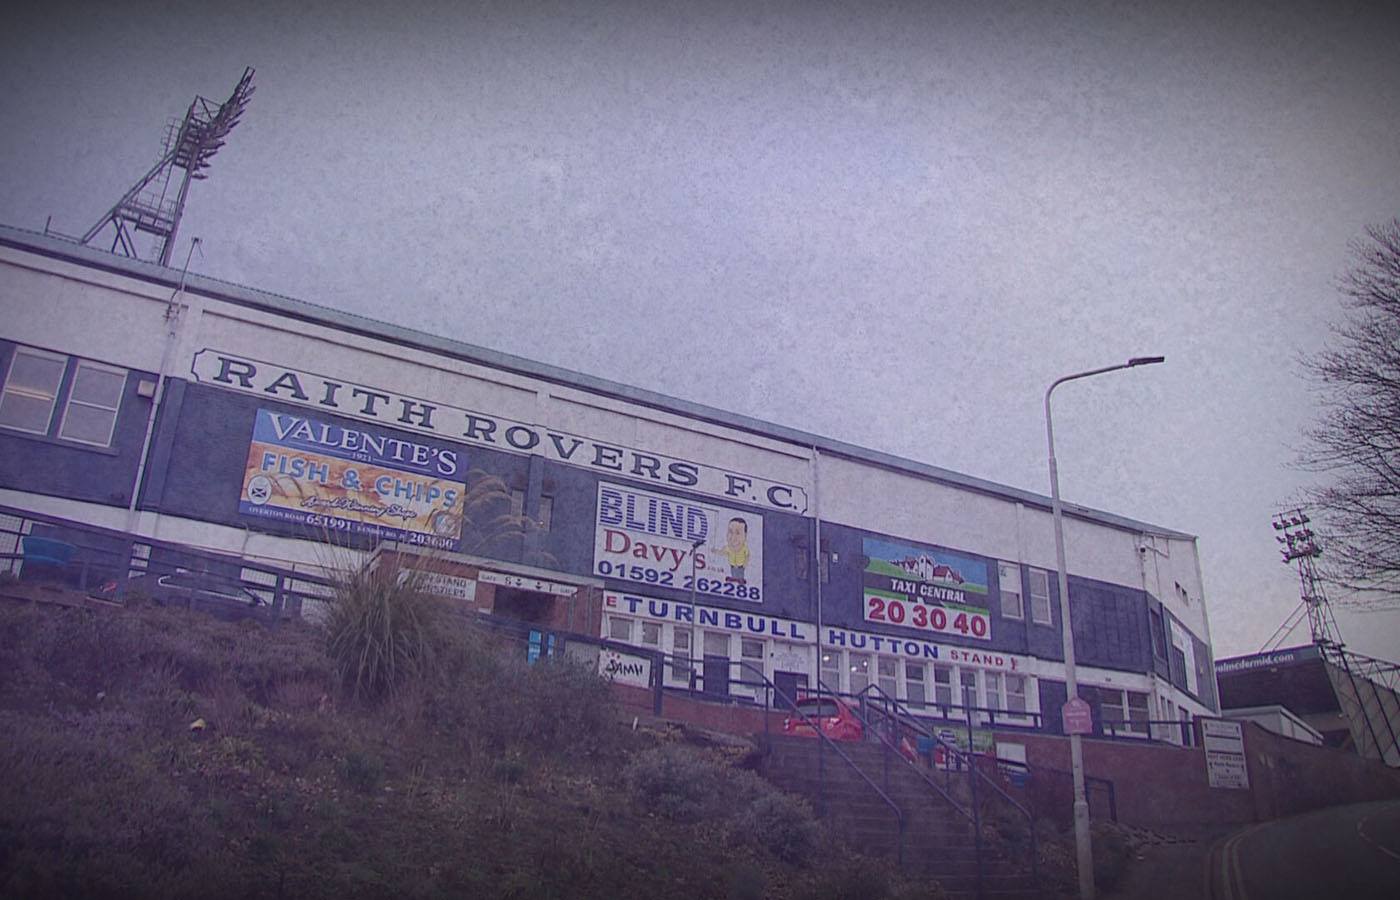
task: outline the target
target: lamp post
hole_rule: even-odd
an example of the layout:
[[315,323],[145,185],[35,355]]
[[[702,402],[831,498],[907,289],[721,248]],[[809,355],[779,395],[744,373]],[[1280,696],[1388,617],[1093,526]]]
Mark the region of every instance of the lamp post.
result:
[[[1066,382],[1136,366],[1165,362],[1163,357],[1133,357],[1125,363],[1068,375],[1055,380],[1045,393],[1045,412],[1055,540],[1062,635],[1068,703],[1078,700],[1076,670],[1066,571],[1062,507],[1059,490],[1051,411],[1051,396],[1055,388]],[[1070,741],[1074,797],[1073,813],[1078,874],[1081,900],[1093,900],[1095,895],[1089,823],[1089,810],[1085,788],[1081,733],[1076,730],[1069,735]]]
[[697,684],[696,655],[696,648],[698,609],[696,605],[697,578],[696,565],[696,557],[699,549],[706,541],[706,537],[692,539],[691,560],[691,577],[690,594],[691,616],[690,643],[689,653],[690,659],[690,689],[693,693]]

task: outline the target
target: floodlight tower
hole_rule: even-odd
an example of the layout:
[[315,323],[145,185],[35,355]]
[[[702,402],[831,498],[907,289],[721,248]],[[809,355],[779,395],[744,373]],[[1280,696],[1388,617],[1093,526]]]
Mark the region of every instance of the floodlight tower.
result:
[[1343,644],[1338,627],[1313,561],[1323,554],[1313,531],[1308,526],[1311,521],[1302,509],[1296,508],[1278,513],[1273,520],[1273,527],[1278,533],[1275,538],[1282,546],[1281,553],[1285,564],[1296,562],[1300,583],[1302,604],[1307,614],[1313,642],[1325,650],[1342,650]]
[[[252,84],[254,69],[248,66],[227,100],[217,106],[202,96],[196,96],[179,126],[168,129],[161,159],[106,213],[79,240],[87,245],[110,224],[114,231],[112,251],[138,257],[135,242],[136,233],[150,234],[156,240],[152,255],[163,267],[169,265],[175,237],[184,209],[191,181],[205,179],[210,160],[224,143],[229,133],[238,123],[255,89]],[[173,199],[169,199],[173,180],[178,182]]]

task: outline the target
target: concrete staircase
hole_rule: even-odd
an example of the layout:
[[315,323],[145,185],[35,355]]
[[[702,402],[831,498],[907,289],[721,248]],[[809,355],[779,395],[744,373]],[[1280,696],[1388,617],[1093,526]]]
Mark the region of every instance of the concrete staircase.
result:
[[[875,742],[840,742],[839,748],[898,805],[904,819],[903,872],[935,879],[954,897],[978,897],[977,861],[972,823],[891,752],[886,776],[884,748]],[[894,865],[899,847],[899,823],[893,810],[858,773],[828,746],[823,749],[824,779],[818,779],[818,739],[777,735],[769,737],[760,772],[777,786],[806,797],[833,830],[855,848],[870,855],[887,857]],[[1028,852],[1019,859],[1012,859],[983,842],[982,898],[1039,898],[1031,876]],[[967,775],[954,773],[952,795],[967,809]],[[942,785],[943,772],[928,772]]]

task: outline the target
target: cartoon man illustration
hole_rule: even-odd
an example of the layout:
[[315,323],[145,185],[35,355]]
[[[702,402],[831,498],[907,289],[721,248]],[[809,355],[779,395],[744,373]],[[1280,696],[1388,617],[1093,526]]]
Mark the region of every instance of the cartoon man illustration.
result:
[[745,584],[745,567],[750,558],[750,551],[747,544],[748,533],[747,522],[738,516],[728,521],[726,536],[726,543],[724,547],[712,549],[713,553],[726,556],[730,565],[730,576],[725,580]]

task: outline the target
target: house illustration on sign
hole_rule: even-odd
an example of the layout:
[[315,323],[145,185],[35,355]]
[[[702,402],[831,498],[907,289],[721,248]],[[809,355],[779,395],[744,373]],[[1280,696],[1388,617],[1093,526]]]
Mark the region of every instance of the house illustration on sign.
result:
[[926,554],[922,554],[917,557],[909,556],[893,563],[917,580],[926,582],[941,581],[962,584],[965,580],[958,571],[949,566],[937,562]]

